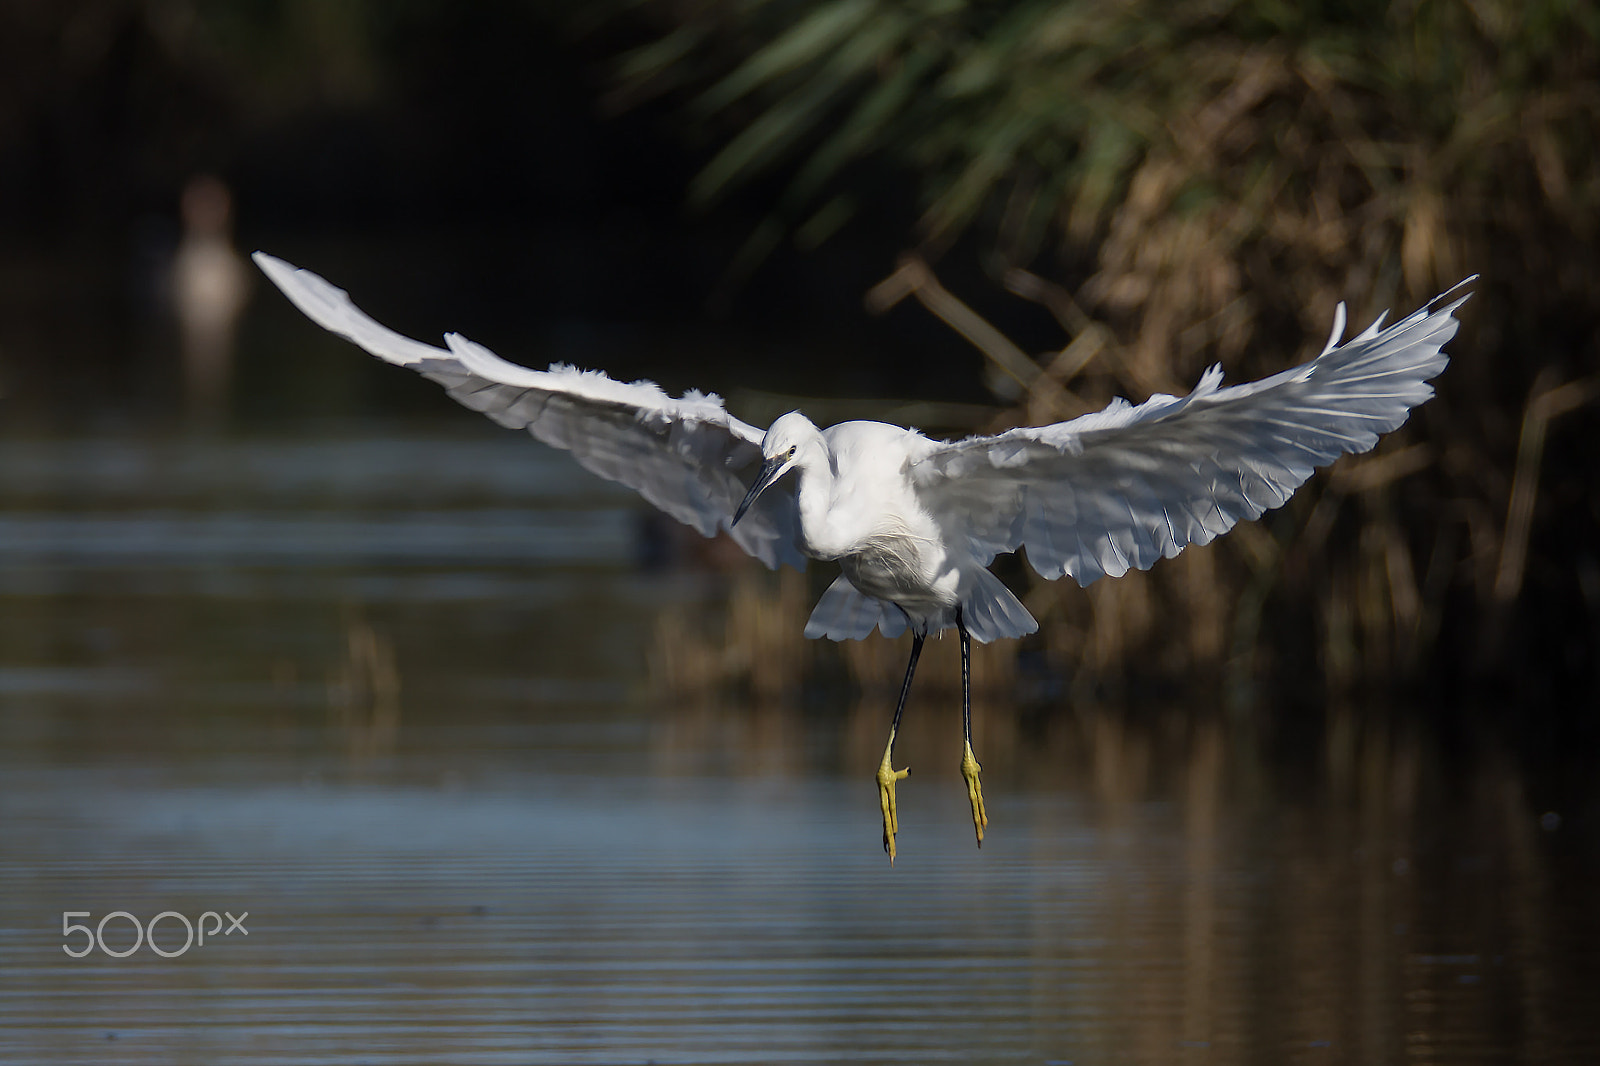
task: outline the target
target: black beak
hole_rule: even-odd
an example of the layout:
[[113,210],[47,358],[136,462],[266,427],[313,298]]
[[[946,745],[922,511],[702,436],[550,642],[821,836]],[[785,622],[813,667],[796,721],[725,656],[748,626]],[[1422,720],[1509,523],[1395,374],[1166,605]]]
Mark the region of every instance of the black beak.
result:
[[738,523],[759,496],[770,484],[778,479],[786,468],[786,457],[774,457],[765,460],[748,492],[736,510],[730,524],[730,528]]

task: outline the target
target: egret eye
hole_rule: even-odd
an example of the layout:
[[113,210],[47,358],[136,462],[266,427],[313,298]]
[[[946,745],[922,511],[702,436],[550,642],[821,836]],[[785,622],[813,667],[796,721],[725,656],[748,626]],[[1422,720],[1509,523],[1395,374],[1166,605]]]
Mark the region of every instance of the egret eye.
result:
[[791,447],[786,454],[786,458],[793,458],[797,451],[797,446],[791,446]]

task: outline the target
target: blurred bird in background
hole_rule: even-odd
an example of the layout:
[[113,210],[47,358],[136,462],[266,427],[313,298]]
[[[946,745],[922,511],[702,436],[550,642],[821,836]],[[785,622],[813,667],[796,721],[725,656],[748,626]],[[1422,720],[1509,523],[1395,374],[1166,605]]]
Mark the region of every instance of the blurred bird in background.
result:
[[225,419],[237,323],[249,298],[249,275],[243,258],[232,246],[233,210],[232,193],[218,177],[204,173],[191,178],[184,187],[180,202],[182,233],[172,264],[171,293],[181,337],[187,413],[196,425],[216,426]]

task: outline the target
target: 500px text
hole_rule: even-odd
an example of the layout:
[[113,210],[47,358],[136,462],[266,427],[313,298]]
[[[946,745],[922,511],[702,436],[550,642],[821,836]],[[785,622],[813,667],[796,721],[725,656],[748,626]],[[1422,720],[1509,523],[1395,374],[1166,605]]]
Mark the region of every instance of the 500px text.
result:
[[[87,940],[78,950],[69,944],[63,944],[62,949],[69,957],[80,958],[89,955],[97,946],[105,954],[114,958],[122,958],[133,954],[147,940],[151,950],[164,958],[174,958],[183,955],[196,941],[196,930],[198,926],[198,944],[202,947],[208,934],[214,938],[219,931],[226,937],[236,931],[246,936],[250,935],[242,923],[250,912],[244,911],[237,917],[225,911],[220,915],[214,911],[204,912],[195,924],[179,912],[161,911],[144,926],[132,913],[118,910],[104,915],[92,930],[88,925],[71,922],[75,918],[91,918],[91,912],[62,911],[63,938],[82,932]],[[104,938],[105,926],[113,919],[122,919],[132,925],[135,936],[132,946],[118,951],[108,947]],[[184,926],[186,940],[175,950],[164,950],[155,940],[156,925],[164,920],[171,920]],[[223,932],[222,915],[226,915],[229,924]],[[207,929],[208,918],[213,924]]]

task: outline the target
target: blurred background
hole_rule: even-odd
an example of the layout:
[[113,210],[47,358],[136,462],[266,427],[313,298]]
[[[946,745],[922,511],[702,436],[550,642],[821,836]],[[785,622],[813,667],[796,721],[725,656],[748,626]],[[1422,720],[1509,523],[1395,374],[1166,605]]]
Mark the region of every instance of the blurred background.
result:
[[[247,1035],[303,1057],[399,1059],[447,1046],[458,1061],[945,1055],[964,1061],[1587,1061],[1595,1057],[1600,885],[1600,505],[1593,445],[1600,399],[1600,13],[1558,0],[1339,4],[812,0],[570,2],[0,1],[0,833],[10,1040],[37,1058],[166,1060],[177,1046],[242,1059]],[[835,647],[799,637],[828,573],[770,574],[330,336],[303,320],[241,257],[259,247],[326,275],[383,323],[425,340],[455,329],[529,366],[558,361],[720,393],[752,423],[801,405],[821,423],[870,416],[955,435],[1072,417],[1121,397],[1186,391],[1211,362],[1243,381],[1315,355],[1341,300],[1358,328],[1480,273],[1435,397],[1375,450],[1319,474],[1284,507],[1157,568],[1079,590],[1002,559],[996,568],[1043,623],[1037,638],[979,649],[977,729],[996,826],[977,860],[961,835],[954,648],[926,656],[908,721],[901,869],[879,869],[870,785],[906,647],[878,639]],[[254,898],[278,935],[230,957],[71,961],[58,953],[57,910],[216,910],[218,893]],[[403,1007],[417,1027],[376,1045],[370,1027]]]

